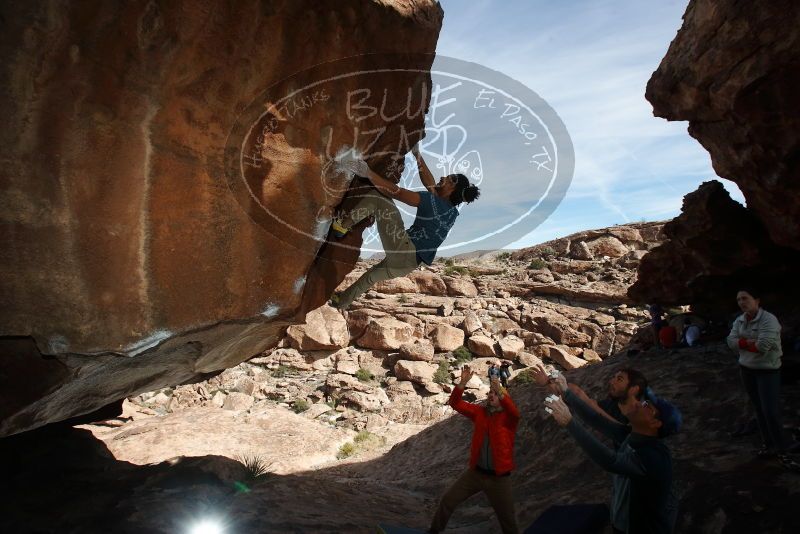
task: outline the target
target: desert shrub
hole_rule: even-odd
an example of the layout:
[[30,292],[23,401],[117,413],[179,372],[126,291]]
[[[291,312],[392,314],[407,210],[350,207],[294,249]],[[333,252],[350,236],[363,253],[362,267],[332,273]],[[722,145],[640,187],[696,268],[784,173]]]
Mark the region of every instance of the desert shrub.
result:
[[456,365],[459,366],[465,362],[473,360],[473,355],[467,347],[462,345],[456,349],[452,353],[456,360]]
[[535,383],[532,375],[530,369],[526,369],[515,376],[513,380],[513,384],[519,384],[521,385]]
[[512,256],[511,252],[500,252],[496,257],[498,261],[508,261],[511,257]]
[[364,368],[360,368],[355,374],[357,379],[362,382],[367,382],[373,380],[375,376],[371,372]]
[[372,435],[373,434],[366,430],[361,430],[363,431],[358,432],[354,439],[354,443],[358,444],[367,441]]
[[349,457],[355,453],[356,449],[355,444],[351,442],[347,442],[341,446],[337,454],[337,459],[344,459]]
[[329,406],[331,408],[335,410],[339,403],[339,397],[335,395],[331,395],[329,399],[325,404]]
[[302,399],[297,399],[294,403],[292,407],[293,411],[298,414],[304,412],[310,408],[310,404],[306,400]]
[[442,361],[433,376],[433,382],[440,384],[444,384],[448,383],[450,379],[449,372],[449,363],[446,361]]
[[545,256],[555,256],[556,252],[552,247],[548,246],[544,246],[539,249],[539,254],[544,257]]
[[535,270],[544,269],[546,266],[546,262],[540,258],[534,258],[530,263],[527,268],[531,270]]
[[450,276],[457,275],[455,274],[461,275],[465,275],[470,274],[470,269],[464,266],[458,266],[453,265],[445,267],[443,274]]
[[452,266],[454,265],[454,261],[452,258],[448,258],[444,260],[445,267],[446,266]]
[[270,373],[272,377],[277,378],[282,378],[287,376],[291,373],[291,368],[287,366],[283,365],[279,365],[277,368],[273,369]]
[[400,303],[406,303],[410,300],[409,299],[406,294],[402,294],[402,293],[398,295],[397,300]]

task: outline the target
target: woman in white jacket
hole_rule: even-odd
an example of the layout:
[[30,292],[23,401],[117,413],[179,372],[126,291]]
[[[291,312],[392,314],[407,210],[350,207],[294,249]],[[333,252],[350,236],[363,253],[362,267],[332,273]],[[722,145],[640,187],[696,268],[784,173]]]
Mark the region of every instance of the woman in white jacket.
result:
[[737,292],[737,303],[743,312],[734,322],[727,340],[729,347],[738,353],[741,376],[745,389],[756,412],[759,429],[763,440],[763,446],[757,453],[759,457],[769,457],[778,455],[784,463],[794,464],[786,455],[788,444],[782,429],[780,394],[780,372],[782,352],[780,334],[782,328],[774,315],[760,307],[760,292],[752,288],[745,288]]

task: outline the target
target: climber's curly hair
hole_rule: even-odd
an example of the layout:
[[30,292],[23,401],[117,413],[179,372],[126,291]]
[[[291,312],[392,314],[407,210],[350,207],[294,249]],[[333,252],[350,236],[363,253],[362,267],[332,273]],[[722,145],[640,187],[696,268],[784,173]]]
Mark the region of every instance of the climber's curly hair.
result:
[[480,190],[476,185],[472,185],[464,174],[454,174],[449,177],[455,182],[455,189],[451,194],[449,198],[450,202],[454,205],[458,205],[464,202],[471,203],[478,199],[480,195]]

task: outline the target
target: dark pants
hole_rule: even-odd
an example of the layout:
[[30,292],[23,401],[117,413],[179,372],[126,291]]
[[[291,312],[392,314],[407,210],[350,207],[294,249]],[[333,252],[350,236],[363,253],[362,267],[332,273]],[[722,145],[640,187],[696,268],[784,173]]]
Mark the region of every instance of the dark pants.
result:
[[485,493],[497,516],[504,534],[519,532],[516,520],[511,481],[511,476],[496,476],[482,473],[472,469],[469,469],[455,481],[442,498],[431,524],[430,532],[437,533],[443,531],[451,515],[459,504],[476,493],[481,491]]
[[758,370],[740,366],[741,375],[745,389],[756,412],[759,429],[765,446],[769,449],[779,452],[785,451],[786,443],[783,434],[781,418],[780,391],[780,370]]

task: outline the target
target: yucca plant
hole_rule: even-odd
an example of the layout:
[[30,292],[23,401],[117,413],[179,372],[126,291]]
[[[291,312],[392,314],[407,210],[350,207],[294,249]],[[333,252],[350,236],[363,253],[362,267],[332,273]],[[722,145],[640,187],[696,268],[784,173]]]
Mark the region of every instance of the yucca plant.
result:
[[242,464],[246,479],[250,484],[263,480],[264,476],[269,473],[272,466],[272,462],[267,462],[262,456],[255,454],[244,454],[236,456],[236,460],[241,464]]

